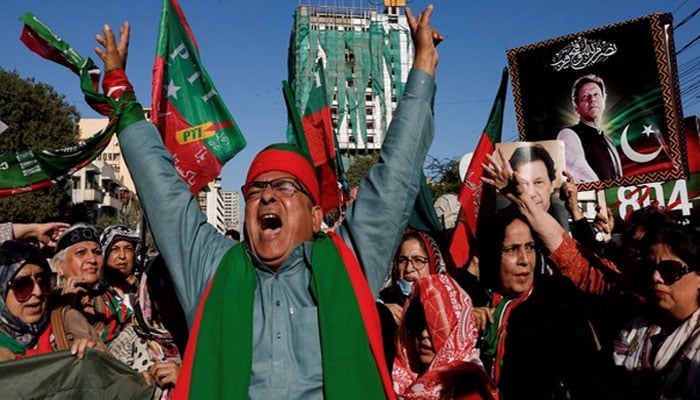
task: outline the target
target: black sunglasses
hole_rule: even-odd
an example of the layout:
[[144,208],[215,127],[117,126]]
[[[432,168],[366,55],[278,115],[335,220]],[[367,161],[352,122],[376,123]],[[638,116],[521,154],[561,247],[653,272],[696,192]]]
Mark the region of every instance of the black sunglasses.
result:
[[55,273],[48,272],[30,276],[24,276],[13,279],[8,282],[8,288],[13,290],[16,300],[21,303],[26,301],[33,295],[35,283],[39,286],[41,293],[45,296],[49,294],[55,285],[56,277]]
[[676,260],[664,260],[653,265],[653,270],[658,271],[661,277],[666,285],[670,285],[672,284],[693,270],[688,265]]

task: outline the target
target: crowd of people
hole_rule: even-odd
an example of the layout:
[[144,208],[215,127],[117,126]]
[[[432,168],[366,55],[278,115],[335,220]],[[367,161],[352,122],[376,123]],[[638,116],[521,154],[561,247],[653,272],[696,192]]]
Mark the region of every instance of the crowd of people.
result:
[[[119,141],[157,247],[157,257],[143,260],[141,233],[125,225],[113,225],[101,231],[84,223],[0,223],[0,360],[5,362],[65,350],[80,358],[99,350],[139,373],[154,398],[261,399],[700,399],[700,232],[678,224],[659,208],[648,206],[613,224],[610,214],[589,223],[578,208],[575,175],[555,169],[551,158],[537,146],[524,147],[507,160],[501,152],[489,156],[483,180],[486,189],[497,191],[502,205],[480,221],[469,266],[452,265],[430,233],[406,228],[420,185],[422,165],[433,137],[434,78],[442,35],[431,26],[432,5],[418,15],[406,10],[416,54],[402,98],[384,140],[380,160],[360,183],[357,194],[334,229],[323,229],[319,181],[309,156],[290,144],[272,144],[257,154],[250,165],[242,193],[246,204],[243,241],[223,236],[212,227],[177,172],[156,128],[144,118],[125,71],[130,31],[126,22],[117,35],[105,24],[96,52],[105,64],[104,92],[120,103]],[[619,240],[598,241],[596,232],[620,232]],[[558,173],[567,180],[559,192],[552,184]]]

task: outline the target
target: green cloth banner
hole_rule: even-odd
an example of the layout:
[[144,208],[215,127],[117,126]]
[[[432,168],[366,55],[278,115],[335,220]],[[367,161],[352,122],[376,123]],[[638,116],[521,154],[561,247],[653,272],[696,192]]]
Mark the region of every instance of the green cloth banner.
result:
[[[0,196],[6,196],[45,188],[64,180],[70,175],[87,165],[101,153],[108,144],[117,126],[118,118],[113,117],[105,128],[78,145],[59,149],[27,150],[11,154],[0,154]],[[117,115],[117,102],[101,94],[97,91],[100,78],[100,71],[91,59],[80,56],[71,46],[60,39],[32,13],[26,13],[19,19],[25,24],[20,40],[31,50],[41,56],[65,66],[79,76],[81,88],[88,104],[102,115]]]
[[88,349],[83,359],[79,359],[67,350],[44,354],[0,363],[0,387],[2,387],[2,398],[13,399],[94,400],[147,400],[153,397],[155,386],[147,387],[141,374],[109,355],[100,351]]

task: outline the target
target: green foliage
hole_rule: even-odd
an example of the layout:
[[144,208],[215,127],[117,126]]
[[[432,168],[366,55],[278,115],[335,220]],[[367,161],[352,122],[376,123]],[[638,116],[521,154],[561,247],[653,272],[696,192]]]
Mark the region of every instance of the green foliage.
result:
[[0,197],[0,221],[9,221],[19,223],[24,223],[54,221],[68,221],[70,217],[70,208],[71,200],[66,190],[60,186],[53,186],[46,189],[16,195],[8,197]]
[[[49,85],[35,82],[34,78],[22,79],[18,73],[0,69],[0,118],[9,128],[0,135],[0,153],[4,154],[27,150],[63,148],[77,144],[79,115],[77,109],[66,102],[64,96],[59,94]],[[0,199],[0,221],[25,222],[42,222],[52,220],[68,220],[71,201],[63,187],[54,186],[47,189],[6,197]]]
[[440,160],[429,156],[429,163],[426,167],[427,172],[427,177],[429,180],[429,186],[433,199],[437,199],[441,196],[448,193],[459,195],[462,185],[462,183],[459,172],[459,159],[444,159]]
[[[448,193],[459,195],[462,185],[459,172],[459,159],[437,159],[428,155],[428,164],[425,169],[428,180],[428,185],[433,199],[437,199],[442,195]],[[370,169],[379,159],[379,153],[373,153],[375,154],[356,156],[352,163],[345,173],[350,187],[357,186],[362,178],[368,175]]]
[[350,166],[344,173],[350,187],[354,187],[358,185],[361,180],[368,175],[370,169],[379,159],[379,153],[377,152],[372,154],[356,156]]
[[97,220],[94,225],[100,232],[112,225],[121,224],[123,224],[123,221],[122,221],[118,218],[114,216],[108,215],[104,215],[97,219]]

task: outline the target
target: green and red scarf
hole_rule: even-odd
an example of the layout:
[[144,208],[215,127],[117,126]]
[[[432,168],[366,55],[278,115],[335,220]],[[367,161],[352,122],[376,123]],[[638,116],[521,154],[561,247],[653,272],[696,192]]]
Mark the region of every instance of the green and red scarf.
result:
[[[322,233],[315,240],[312,252],[310,289],[318,305],[322,358],[324,397],[328,399],[395,398],[384,359],[380,325],[374,299],[354,254],[336,234],[327,235]],[[190,337],[175,393],[174,399],[208,399],[213,398],[248,399],[252,359],[253,302],[256,285],[256,273],[244,243],[239,243],[225,255],[203,295]]]
[[87,165],[102,152],[119,126],[126,126],[134,121],[133,115],[143,120],[143,112],[139,106],[137,112],[133,112],[135,101],[133,92],[125,93],[122,99],[116,100],[100,93],[98,89],[101,71],[90,58],[84,58],[71,46],[56,35],[32,13],[26,13],[19,18],[24,24],[21,40],[29,49],[42,57],[64,66],[80,77],[80,86],[87,102],[94,110],[110,118],[106,127],[77,145],[65,148],[28,151],[0,154],[0,164],[7,166],[0,175],[0,197],[46,188],[59,182],[67,180],[69,176]]

